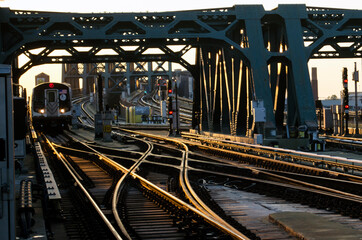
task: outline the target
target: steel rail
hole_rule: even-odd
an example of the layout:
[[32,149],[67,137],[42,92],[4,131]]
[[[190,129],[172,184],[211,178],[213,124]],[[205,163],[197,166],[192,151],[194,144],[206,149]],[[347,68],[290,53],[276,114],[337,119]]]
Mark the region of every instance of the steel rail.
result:
[[[152,151],[153,147],[151,144],[147,143],[148,147],[147,151],[143,154],[135,164],[129,169],[125,168],[121,165],[117,165],[111,164],[112,169],[120,170],[124,173],[120,179],[117,183],[115,189],[113,190],[112,203],[112,212],[115,219],[119,228],[126,239],[131,240],[131,238],[123,224],[122,221],[119,216],[117,208],[117,205],[120,194],[125,185],[125,180],[129,176],[131,172],[134,172],[144,158],[146,158],[148,154]],[[107,158],[107,163],[113,163],[115,162],[104,155],[87,144],[84,143],[70,136],[74,142],[81,144],[93,152],[100,157],[100,160],[104,159],[105,161]]]
[[[209,170],[208,170],[193,168],[191,166],[190,170],[200,172],[231,177],[231,178],[235,178],[237,180],[244,180],[262,183],[265,183],[273,185],[282,186],[286,188],[291,188],[315,193],[327,196],[334,197],[339,199],[351,201],[353,202],[362,204],[362,197],[357,195],[349,196],[345,196],[343,191],[341,195],[340,193],[336,192],[323,191],[323,189],[314,189],[316,188],[311,189],[307,186],[291,184],[286,182],[276,182],[268,180],[249,177],[245,177],[237,175],[230,174],[226,174]],[[354,196],[358,196],[355,199]]]
[[[275,159],[284,157],[291,158],[296,161],[302,161],[314,163],[319,164],[323,164],[331,166],[348,168],[352,170],[357,170],[362,172],[362,162],[358,160],[353,159],[349,159],[341,157],[337,157],[319,154],[311,153],[304,152],[295,150],[278,148],[245,143],[241,143],[233,142],[228,140],[216,139],[212,139],[194,134],[182,132],[181,135],[186,138],[191,138],[205,142],[218,145],[230,149],[234,149],[236,152],[241,150],[245,152],[256,151],[257,154],[263,154],[267,155],[274,156]],[[352,164],[337,162],[339,161],[348,162]],[[355,165],[359,163],[361,165]]]
[[[264,175],[267,179],[259,178],[255,178],[260,181],[271,179],[279,183],[287,184],[291,187],[302,187],[306,189],[313,189],[320,192],[321,194],[334,196],[335,197],[344,198],[344,199],[360,203],[362,203],[362,196],[357,195],[326,187],[310,183],[284,176],[281,176],[277,174],[268,172],[261,169],[257,169],[252,167],[243,166],[244,169],[249,169],[252,174],[260,176]],[[189,167],[189,170],[197,171],[201,171],[215,174],[220,175],[233,177],[233,178],[250,180],[254,178],[247,177],[244,177],[226,173],[222,173],[204,169],[200,168]]]
[[[243,166],[241,167],[232,163],[225,164],[224,162],[220,161],[220,163],[212,163],[205,161],[201,161],[201,162],[213,165],[217,167],[221,165],[228,167],[231,165],[239,169],[242,168],[250,171],[250,173],[263,177],[263,174],[265,178],[254,178],[261,181],[269,179],[273,179],[275,181],[279,183],[287,184],[291,187],[296,187],[294,186],[303,187],[306,189],[309,187],[318,191],[325,191],[320,193],[327,195],[334,194],[333,196],[357,202],[362,203],[362,196],[357,195],[326,187],[315,184],[310,183],[295,179],[291,177],[281,176],[276,173],[271,173],[267,171],[253,167],[247,166]],[[193,167],[187,166],[188,170],[205,172],[227,177],[232,177],[238,179],[243,179],[250,180],[253,178],[243,177],[239,175],[235,175],[228,173],[223,173],[215,171],[203,169],[202,167]],[[172,165],[160,163],[156,163],[151,161],[150,164],[161,165],[166,166],[171,168],[175,168],[180,169]],[[346,183],[350,183],[352,182],[337,179],[339,181],[345,181]],[[358,184],[362,186],[361,183],[351,183]],[[319,176],[316,177],[319,178]]]
[[311,171],[317,172],[320,174],[324,173],[328,173],[328,175],[337,177],[341,176],[342,177],[346,180],[362,183],[362,177],[361,177],[354,175],[339,172],[323,169],[313,167],[299,164],[295,163],[287,162],[280,160],[272,159],[265,157],[253,155],[245,153],[236,152],[231,150],[223,149],[196,144],[193,146],[196,146],[201,149],[217,151],[222,153],[226,156],[231,155],[245,159],[242,161],[248,161],[247,158],[251,158],[257,162],[259,165],[263,162],[267,162],[279,164],[296,168],[302,168]]
[[[335,194],[339,194],[346,197],[357,200],[357,201],[362,202],[362,196],[357,195],[346,192],[341,191],[326,187],[301,181],[302,180],[297,180],[290,177],[283,176],[277,175],[279,174],[269,172],[265,170],[250,166],[242,166],[242,168],[250,170],[251,173],[261,176],[262,174],[266,177],[276,179],[281,182],[289,183],[287,184],[293,183],[293,185],[309,187],[315,189],[333,193]],[[237,163],[229,163],[229,164],[239,168],[241,167],[235,164]],[[189,168],[195,170],[198,168]],[[360,183],[352,182],[356,184],[362,184]],[[359,179],[362,180],[362,178]]]
[[[307,170],[317,172],[320,174],[324,173],[328,173],[328,175],[337,177],[340,176],[347,180],[362,183],[362,177],[357,176],[349,174],[323,169],[313,167],[290,162],[286,162],[282,160],[273,159],[261,156],[245,153],[238,152],[230,150],[213,147],[209,146],[205,146],[200,144],[188,142],[187,144],[190,145],[195,146],[202,149],[209,150],[208,149],[225,153],[222,155],[234,155],[238,157],[244,158],[244,159],[252,157],[255,161],[259,162],[270,162],[280,164],[297,168],[303,168]],[[142,132],[138,132],[121,128],[117,128],[122,131],[140,135],[146,137],[164,141],[171,141],[171,139],[156,135],[149,134]],[[181,142],[183,141],[177,140]]]
[[53,145],[49,140],[49,139],[44,136],[45,139],[48,145],[53,151],[54,153],[57,157],[63,164],[76,182],[79,187],[83,192],[92,205],[104,222],[113,235],[116,239],[122,240],[122,238],[118,233],[111,223],[91,196],[87,190],[82,184],[80,180],[78,178],[72,171],[70,167],[69,167],[65,158],[62,154],[57,151]]
[[[181,111],[188,115],[192,115],[192,109],[184,108],[185,107],[181,108]],[[153,95],[152,100],[152,102],[156,104],[159,104],[160,102],[160,101],[155,99]],[[182,101],[184,100],[180,100],[180,97],[177,98],[179,99],[177,100]]]
[[244,235],[220,217],[205,204],[197,195],[194,191],[188,179],[188,149],[187,145],[182,142],[175,139],[168,138],[164,137],[147,134],[140,132],[130,131],[126,129],[122,129],[122,131],[130,132],[152,138],[156,138],[164,141],[171,142],[184,148],[182,160],[183,159],[179,177],[180,179],[180,183],[182,188],[186,194],[186,196],[196,208],[199,211],[213,219],[215,221],[226,227],[226,228],[231,236],[236,239],[245,239],[243,240],[250,239]]
[[87,115],[87,117],[93,121],[94,123],[94,118],[88,113],[89,112],[85,110],[85,103],[87,102],[84,102],[81,106],[83,113]]
[[171,141],[178,142],[185,150],[183,151],[183,155],[182,168],[181,168],[179,177],[182,188],[189,200],[201,211],[211,216],[216,219],[219,223],[220,222],[229,228],[232,232],[236,234],[237,235],[233,235],[233,237],[239,237],[242,239],[250,239],[244,235],[220,217],[201,200],[195,192],[192,187],[188,177],[188,168],[189,170],[188,161],[188,153],[189,151],[187,145],[181,142],[175,140],[171,140]]
[[[202,200],[197,197],[198,201],[197,200],[196,205],[203,204],[198,208],[194,208],[186,203],[165,191],[155,185],[142,177],[135,173],[135,171],[141,163],[147,156],[152,150],[152,148],[149,148],[145,155],[142,156],[138,162],[133,165],[130,169],[127,169],[115,162],[96,150],[84,143],[79,142],[91,150],[97,153],[101,158],[109,163],[117,169],[115,170],[120,170],[125,173],[122,177],[118,182],[115,191],[113,191],[118,193],[114,194],[112,200],[112,212],[117,212],[116,207],[120,193],[122,189],[122,184],[126,178],[130,175],[134,178],[139,179],[142,185],[146,186],[150,189],[153,189],[153,191],[162,192],[162,195],[166,195],[167,198],[171,198],[171,201],[176,203],[182,206],[182,208],[186,208],[192,211],[201,216],[208,222],[231,236],[235,239],[245,240],[249,239],[241,233],[218,216],[202,202]],[[127,232],[123,224],[120,228],[123,234],[129,239],[131,239]],[[193,191],[190,183],[188,181],[188,189],[192,190],[192,195],[197,196]],[[171,140],[175,143],[183,145],[183,146],[188,147],[181,142]],[[117,221],[121,221],[117,213],[116,217]],[[164,138],[162,140],[168,140],[170,139]],[[120,167],[120,169],[117,168]]]
[[[283,176],[281,176],[258,169],[251,167],[246,166],[245,168],[249,168],[251,171],[255,172],[262,173],[271,177],[282,179],[286,182],[292,182],[295,184],[302,186],[309,187],[322,191],[322,190],[328,192],[332,194],[338,194],[339,198],[341,196],[348,198],[352,201],[362,202],[362,197],[358,195],[348,193],[333,189],[321,186],[303,182],[299,180],[297,180]],[[183,146],[185,150],[186,154],[188,154],[188,148],[183,142],[172,139],[160,137],[161,136],[156,136],[157,139],[161,139],[165,141],[171,141]],[[357,182],[362,182],[362,177],[355,176],[346,174],[339,174],[349,178],[353,178]],[[182,169],[186,168],[186,170],[181,170],[184,171],[183,175],[185,175],[185,179],[187,179],[187,168],[190,168],[187,163],[188,162],[184,160]],[[241,153],[237,152],[233,152],[228,150],[222,149],[222,151],[239,155],[245,156],[246,154]],[[138,134],[149,137],[155,137],[154,135],[142,133],[143,132],[135,132]],[[302,166],[303,168],[307,168],[311,170],[316,171],[321,170],[306,166]],[[201,205],[203,208],[202,200],[198,201],[196,196],[195,200],[199,203],[194,206]],[[188,189],[192,189],[191,185],[186,180],[186,184],[188,187]],[[328,170],[324,170],[321,172],[327,172],[332,175],[335,175],[333,171],[332,174]],[[264,157],[258,157],[256,158],[266,160],[271,160]],[[301,166],[293,163],[287,163],[293,165]],[[184,192],[187,187],[183,186]],[[190,195],[197,196],[196,194],[192,194]],[[285,162],[281,161],[280,162],[285,164]],[[221,150],[218,147],[217,150]],[[280,161],[278,160],[272,160],[275,161]],[[181,181],[181,174],[180,179]]]
[[[206,221],[215,227],[233,237],[235,239],[246,240],[250,238],[248,238],[236,230],[228,224],[223,221],[224,220],[220,221],[214,217],[209,214],[207,214],[192,206],[188,204],[176,197],[164,190],[160,188],[155,185],[137,174],[135,171],[137,167],[130,171],[108,157],[94,149],[92,151],[96,152],[99,156],[100,159],[105,161],[107,165],[115,169],[116,170],[120,170],[125,173],[129,172],[132,177],[139,180],[141,184],[149,189],[157,192],[162,195],[170,201],[175,203],[184,209],[189,210],[202,217]],[[136,133],[138,132],[130,131],[124,128],[124,131],[138,134]],[[115,201],[119,196],[117,192],[118,197],[112,199],[112,206]],[[166,138],[159,138],[166,141],[171,140]],[[176,145],[181,143],[176,141]],[[87,146],[89,149],[93,149],[91,147]],[[152,135],[148,135],[151,137]]]
[[[192,117],[190,113],[189,115],[186,109],[186,111],[180,107],[180,119],[185,120],[183,121],[188,121],[188,122],[192,121]],[[156,105],[154,105],[150,103],[149,103],[143,99],[143,97],[139,99],[139,101],[140,105],[144,105],[157,109],[158,112],[160,112],[160,107]]]
[[139,158],[137,162],[130,167],[127,172],[120,179],[117,183],[115,187],[112,199],[112,211],[117,223],[120,228],[122,232],[126,237],[127,239],[131,239],[131,238],[125,228],[120,218],[117,210],[117,206],[119,199],[120,194],[124,188],[126,183],[126,179],[133,173],[135,173],[136,170],[144,159],[151,153],[153,149],[153,145],[148,142],[146,142],[148,146],[148,148],[146,152]]
[[360,142],[358,143],[362,144],[362,138],[353,137],[339,136],[338,136],[323,135],[320,137],[323,137],[327,139],[337,139],[350,141],[355,142]]
[[360,149],[362,148],[362,139],[351,138],[347,138],[335,137],[337,138],[331,137],[326,137],[324,140],[328,143],[337,144],[341,144],[345,147],[347,148]]
[[[193,143],[189,144],[199,148],[208,148],[213,149],[219,151],[224,151],[230,154],[237,154],[241,156],[246,157],[254,156],[255,159],[261,158],[261,155],[274,156],[269,158],[264,157],[263,161],[267,159],[274,162],[288,164],[297,164],[296,161],[304,161],[313,163],[313,165],[318,166],[319,164],[323,164],[327,166],[332,166],[342,168],[348,168],[353,170],[357,170],[362,172],[362,166],[360,166],[320,159],[321,157],[326,158],[343,161],[348,161],[352,163],[358,163],[362,164],[361,161],[353,160],[349,160],[345,158],[334,157],[330,157],[323,155],[319,155],[308,153],[303,153],[298,151],[267,147],[263,146],[252,145],[252,147],[246,146],[239,147],[239,145],[233,144],[224,144],[220,141],[213,139],[215,140],[210,140],[211,145],[217,143],[218,146],[223,146],[224,148],[209,146],[205,146],[201,144]],[[356,175],[349,174],[324,168],[313,168],[316,172],[318,170],[328,172],[332,175],[339,175],[348,176],[348,178],[352,178],[360,179],[356,181],[362,181],[362,178]],[[294,162],[292,163],[285,161],[282,157],[291,159]],[[306,168],[311,168],[311,167],[304,164],[298,164],[298,166],[302,166]],[[274,149],[271,151],[262,149],[267,148]],[[202,137],[202,141],[209,142],[203,138]],[[256,152],[252,155],[251,151]],[[242,152],[238,151],[242,148]],[[296,152],[300,155],[295,155]],[[313,157],[319,157],[317,159]],[[281,150],[282,152],[278,152]],[[302,156],[302,154],[306,156]],[[226,150],[231,149],[233,150]]]

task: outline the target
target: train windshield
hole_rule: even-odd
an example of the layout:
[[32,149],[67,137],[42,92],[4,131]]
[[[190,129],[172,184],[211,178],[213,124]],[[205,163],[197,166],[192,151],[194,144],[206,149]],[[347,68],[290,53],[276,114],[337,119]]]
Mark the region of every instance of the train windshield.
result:
[[48,101],[51,102],[56,102],[56,98],[55,93],[54,91],[48,91]]

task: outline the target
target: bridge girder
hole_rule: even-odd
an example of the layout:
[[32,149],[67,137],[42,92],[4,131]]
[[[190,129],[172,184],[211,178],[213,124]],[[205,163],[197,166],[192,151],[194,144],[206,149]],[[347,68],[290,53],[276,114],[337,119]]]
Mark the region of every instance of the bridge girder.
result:
[[[274,135],[276,129],[282,128],[286,96],[287,94],[287,122],[289,126],[297,126],[305,125],[312,131],[316,130],[316,116],[307,63],[310,58],[360,58],[362,54],[362,11],[308,7],[304,5],[279,5],[275,10],[265,11],[261,5],[238,5],[228,8],[158,13],[94,13],[90,14],[45,12],[12,10],[0,7],[0,63],[13,64],[15,80],[27,70],[33,66],[46,63],[60,63],[129,62],[166,61],[177,62],[191,72],[195,79],[194,108],[194,117],[193,127],[200,125],[202,129],[237,135],[247,135],[249,130],[254,130],[251,118],[250,100],[263,100],[266,111],[266,135]],[[196,63],[191,63],[184,55],[191,49],[196,49]],[[30,60],[22,66],[17,66],[16,58],[23,53]],[[157,49],[160,53],[148,53],[152,49]],[[175,51],[172,46],[184,46]],[[64,50],[66,54],[55,54],[60,50]],[[105,49],[113,53],[103,53]]]

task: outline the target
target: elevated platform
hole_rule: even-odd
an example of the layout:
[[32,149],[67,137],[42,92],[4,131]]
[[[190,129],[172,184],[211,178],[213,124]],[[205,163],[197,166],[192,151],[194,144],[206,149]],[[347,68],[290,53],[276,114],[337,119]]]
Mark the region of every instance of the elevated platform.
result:
[[322,217],[315,214],[304,212],[277,212],[269,215],[269,220],[277,224],[291,234],[299,239],[307,239],[330,240],[349,240],[356,239],[354,240],[362,239],[362,231],[356,230],[358,229],[353,229],[340,223],[330,221]]

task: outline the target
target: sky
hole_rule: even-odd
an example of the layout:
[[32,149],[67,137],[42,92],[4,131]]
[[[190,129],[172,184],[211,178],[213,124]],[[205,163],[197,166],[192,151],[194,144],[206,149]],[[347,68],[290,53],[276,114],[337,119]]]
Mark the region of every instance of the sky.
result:
[[[306,4],[307,6],[352,9],[362,10],[362,0],[279,0],[248,0],[185,0],[181,1],[163,0],[136,0],[132,1],[98,0],[63,0],[59,1],[49,0],[0,0],[0,7],[8,7],[14,10],[31,10],[61,12],[156,12],[186,10],[228,7],[239,4],[241,5],[248,4],[262,4],[265,10],[270,10],[274,8],[279,4]],[[362,69],[362,58],[354,59],[310,60],[308,64],[310,68],[317,67],[317,71],[319,94],[320,99],[324,99],[334,94],[339,96],[342,85],[341,76],[343,67],[348,67],[348,79],[352,79],[352,73],[354,69],[354,62],[357,62],[357,71]],[[35,76],[43,71],[50,76],[51,81],[61,82],[61,66],[54,64],[49,64],[32,68],[21,77],[20,84],[24,85],[28,90],[34,86]],[[350,92],[354,91],[354,82],[349,81],[349,86]],[[362,91],[360,84],[359,82],[357,86],[357,91]],[[360,80],[362,77],[362,71],[360,71]]]

